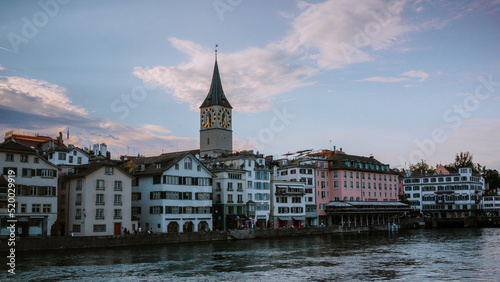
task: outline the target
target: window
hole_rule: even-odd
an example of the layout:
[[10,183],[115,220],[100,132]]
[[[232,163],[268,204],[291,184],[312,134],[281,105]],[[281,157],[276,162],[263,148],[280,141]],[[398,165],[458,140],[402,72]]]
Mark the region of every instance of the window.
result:
[[121,206],[122,204],[122,195],[114,195],[114,205],[117,206]]
[[34,158],[34,163],[39,163],[39,158],[37,157]]
[[96,205],[102,205],[106,204],[104,202],[104,194],[96,194]]
[[113,175],[113,167],[107,167],[109,166],[105,167],[105,174],[108,175]]
[[114,209],[114,219],[122,219],[122,210],[120,209]]
[[132,215],[136,215],[141,214],[141,207],[132,207]]
[[32,213],[40,213],[41,205],[39,204],[32,204]]
[[104,219],[104,209],[96,209],[96,219]]
[[27,205],[26,204],[22,204],[21,207],[21,213],[26,213]]
[[56,175],[55,170],[47,169],[41,169],[40,172],[40,176],[45,177],[55,177]]
[[35,176],[36,172],[34,169],[30,169],[24,168],[22,170],[22,176],[25,177],[31,177]]
[[201,170],[201,165],[197,165],[197,171],[200,172]]
[[186,157],[188,158],[185,158],[184,163],[184,169],[187,170],[192,170],[192,161],[190,157]]
[[175,164],[175,170],[179,170],[179,164],[177,164],[179,163]]
[[105,224],[103,225],[94,225],[93,228],[93,232],[106,232],[106,226]]
[[338,171],[334,171],[334,179],[338,179]]
[[114,181],[114,191],[122,191],[122,181]]
[[230,194],[228,196],[228,203],[233,203],[233,196],[234,195]]
[[6,154],[5,162],[6,161],[10,161],[10,162],[14,161],[14,155],[12,154]]
[[76,198],[75,205],[81,205],[82,203],[82,194],[78,193],[80,194],[76,194]]
[[73,156],[69,156],[69,163],[73,163]]
[[59,152],[58,155],[58,160],[66,160],[66,153],[63,153]]
[[250,202],[252,199],[252,194],[250,193],[248,193],[247,198]]
[[20,162],[23,163],[28,163],[28,155],[21,155],[20,158]]
[[76,209],[75,218],[76,219],[81,219],[81,211],[83,210],[79,209]]
[[139,192],[133,192],[132,195],[132,201],[136,201],[141,200],[141,193]]
[[78,157],[77,160],[77,164],[82,164],[82,157]]
[[79,224],[75,224],[74,226],[73,224],[72,232],[78,233],[76,232],[81,232],[81,225]]
[[78,179],[76,183],[76,190],[81,190],[82,188],[82,179]]
[[163,212],[163,206],[151,206],[150,209],[150,214],[162,214]]
[[55,189],[52,189],[56,187],[49,187],[51,186],[47,187],[46,186],[45,192],[45,196],[50,196],[54,195]]
[[243,195],[239,194],[238,197],[238,203],[243,203]]
[[31,187],[30,188],[30,195],[34,196],[38,195],[38,187],[34,186],[33,186]]
[[96,189],[104,190],[105,188],[105,184],[104,180],[96,180]]

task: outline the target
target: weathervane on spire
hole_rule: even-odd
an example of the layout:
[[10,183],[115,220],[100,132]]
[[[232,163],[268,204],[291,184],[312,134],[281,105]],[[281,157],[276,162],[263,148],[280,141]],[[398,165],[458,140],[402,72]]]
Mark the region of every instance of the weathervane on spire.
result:
[[215,44],[215,58],[217,61],[217,50],[218,44]]

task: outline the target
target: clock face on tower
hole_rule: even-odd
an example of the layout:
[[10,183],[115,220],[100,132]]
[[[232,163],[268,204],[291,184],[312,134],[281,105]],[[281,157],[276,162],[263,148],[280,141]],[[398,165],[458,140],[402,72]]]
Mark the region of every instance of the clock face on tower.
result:
[[201,117],[201,123],[204,128],[210,128],[214,126],[217,116],[216,111],[212,108],[207,108],[202,112]]
[[227,129],[231,124],[231,115],[229,110],[224,108],[221,108],[218,113],[218,121],[221,127]]

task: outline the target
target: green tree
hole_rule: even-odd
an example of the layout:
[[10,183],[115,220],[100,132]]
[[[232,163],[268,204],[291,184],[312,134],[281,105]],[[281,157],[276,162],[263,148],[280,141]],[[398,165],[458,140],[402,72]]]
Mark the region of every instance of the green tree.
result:
[[457,154],[456,154],[454,163],[450,164],[451,167],[453,167],[458,170],[460,168],[467,168],[465,167],[471,168],[475,172],[480,172],[482,166],[479,164],[475,164],[473,161],[473,154],[469,152],[461,152]]
[[416,164],[410,164],[409,168],[412,173],[434,173],[435,171],[435,169],[431,166],[427,164],[425,160],[422,159],[421,161]]
[[409,196],[408,194],[400,194],[398,195],[399,199],[400,202],[405,204],[410,205],[410,201],[408,200]]
[[490,189],[500,188],[500,176],[499,172],[495,169],[488,169],[484,168],[482,174],[483,178],[485,179],[485,183],[488,184]]

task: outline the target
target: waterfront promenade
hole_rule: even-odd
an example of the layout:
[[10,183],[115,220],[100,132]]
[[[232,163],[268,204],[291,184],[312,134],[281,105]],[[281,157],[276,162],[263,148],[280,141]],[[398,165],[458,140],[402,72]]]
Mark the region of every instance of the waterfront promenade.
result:
[[[16,243],[16,251],[43,250],[68,249],[102,248],[115,247],[147,245],[154,245],[184,243],[222,241],[242,240],[262,238],[285,237],[317,235],[339,233],[364,232],[378,230],[387,230],[387,226],[377,226],[345,227],[339,226],[296,228],[264,229],[253,229],[203,232],[181,233],[167,233],[139,234],[111,236],[74,237],[64,236],[40,237],[33,237],[21,238]],[[2,238],[1,243],[1,251],[7,251],[6,247],[7,245],[6,240]]]

